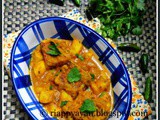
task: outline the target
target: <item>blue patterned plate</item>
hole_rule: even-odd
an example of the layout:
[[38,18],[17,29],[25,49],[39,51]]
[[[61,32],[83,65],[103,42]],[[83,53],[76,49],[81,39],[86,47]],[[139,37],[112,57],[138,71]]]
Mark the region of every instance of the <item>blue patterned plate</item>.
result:
[[98,57],[99,55],[99,60],[107,67],[111,74],[111,80],[113,88],[114,96],[114,107],[112,113],[114,114],[108,119],[119,120],[125,120],[128,118],[130,111],[132,95],[130,79],[126,68],[121,59],[117,53],[106,40],[97,33],[91,29],[84,25],[72,20],[60,17],[50,17],[41,19],[30,24],[24,28],[16,39],[11,54],[10,67],[10,71],[13,84],[17,95],[22,105],[32,119],[38,120],[45,119],[45,120],[56,119],[49,116],[46,112],[41,104],[37,100],[34,94],[31,89],[32,84],[31,83],[29,73],[29,63],[31,56],[32,52],[35,48],[43,39],[48,38],[57,38],[73,40],[75,38],[81,41],[83,45],[94,50]]

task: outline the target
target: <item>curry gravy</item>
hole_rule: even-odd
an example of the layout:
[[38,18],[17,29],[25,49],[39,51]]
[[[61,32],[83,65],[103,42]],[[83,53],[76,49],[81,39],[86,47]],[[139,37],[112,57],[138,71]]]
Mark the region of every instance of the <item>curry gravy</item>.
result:
[[[110,77],[110,73],[106,67],[99,62],[98,58],[95,53],[91,49],[87,49],[77,40],[69,41],[71,40],[65,40],[53,39],[49,38],[42,41],[36,48],[33,52],[30,64],[30,75],[32,84],[32,88],[39,102],[43,105],[46,110],[51,116],[56,117],[60,120],[80,120],[78,119],[87,120],[103,120],[107,118],[112,110],[113,106],[113,92]],[[97,112],[103,111],[109,114],[98,116],[97,117]],[[73,113],[66,116],[62,115],[63,112],[68,112]],[[94,115],[88,115],[92,113]]]

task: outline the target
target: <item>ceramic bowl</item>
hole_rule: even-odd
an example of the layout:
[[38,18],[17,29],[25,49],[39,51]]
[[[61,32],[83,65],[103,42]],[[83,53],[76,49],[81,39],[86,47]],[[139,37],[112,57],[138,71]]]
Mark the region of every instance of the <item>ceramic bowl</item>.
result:
[[96,32],[88,27],[82,24],[72,20],[60,17],[47,17],[33,22],[24,28],[18,36],[15,41],[11,54],[10,67],[10,71],[13,84],[14,87],[19,100],[26,111],[32,119],[37,120],[46,119],[44,120],[57,119],[49,116],[43,107],[38,101],[35,96],[32,90],[31,91],[32,84],[30,80],[29,69],[29,64],[32,52],[40,42],[46,38],[58,38],[72,40],[76,38],[81,41],[83,45],[87,48],[93,49],[93,50],[97,55],[102,63],[105,64],[111,75],[111,82],[113,87],[114,97],[114,107],[110,119],[117,120],[126,120],[128,117],[130,112],[132,95],[130,78],[129,77],[126,67],[117,53],[105,39]]

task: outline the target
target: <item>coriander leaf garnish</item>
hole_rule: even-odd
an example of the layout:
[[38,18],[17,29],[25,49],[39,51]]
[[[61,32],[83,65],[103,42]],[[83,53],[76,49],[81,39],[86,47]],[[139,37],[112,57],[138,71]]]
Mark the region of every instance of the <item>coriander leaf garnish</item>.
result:
[[61,54],[56,45],[54,42],[51,42],[49,46],[48,47],[50,50],[46,52],[48,54],[54,56],[59,56],[57,55]]
[[67,101],[62,101],[60,107],[66,106],[65,105],[69,102]]
[[[145,6],[146,2],[145,0],[90,0],[89,3],[89,5],[87,9],[87,13],[91,15],[86,15],[89,16],[93,16],[89,18],[99,18],[101,25],[100,30],[96,31],[104,37],[110,38],[114,40],[117,40],[117,37],[121,36],[125,36],[127,34],[132,32],[132,33],[136,35],[140,35],[142,30],[138,29],[142,27],[142,17],[140,17],[144,14],[145,10]],[[132,30],[137,26],[139,26],[139,28],[135,30]]]
[[80,59],[82,62],[84,60],[83,56],[79,54],[76,54],[76,57]]
[[144,10],[145,8],[145,6],[144,1],[146,0],[135,0],[135,4],[138,9],[140,10]]
[[71,69],[67,76],[67,78],[70,83],[79,81],[81,79],[81,75],[80,72],[77,67],[75,67]]
[[91,79],[94,80],[95,79],[95,75],[91,73],[90,72]]
[[107,92],[102,92],[99,96],[100,98],[104,96],[106,93]]
[[141,35],[142,33],[142,29],[138,26],[132,30],[132,33],[135,35]]
[[83,103],[81,107],[80,108],[80,112],[88,113],[92,113],[96,111],[96,107],[93,101],[94,100],[88,99],[86,99]]
[[62,70],[60,70],[54,75],[57,76],[58,76]]
[[90,91],[90,87],[89,86],[86,90],[86,91]]
[[54,44],[57,46],[59,46],[59,43]]
[[51,91],[53,88],[53,86],[51,84],[49,88]]
[[47,51],[46,53],[50,55],[55,56],[59,55],[59,53],[55,51],[51,50]]

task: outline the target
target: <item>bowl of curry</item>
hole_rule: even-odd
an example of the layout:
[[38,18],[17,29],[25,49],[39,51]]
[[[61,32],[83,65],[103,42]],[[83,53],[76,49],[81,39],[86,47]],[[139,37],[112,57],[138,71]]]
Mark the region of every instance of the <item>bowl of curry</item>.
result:
[[36,21],[30,24],[23,29],[15,41],[11,54],[10,68],[12,81],[17,95],[22,105],[31,118],[36,120],[44,119],[48,120],[52,119],[65,120],[95,120],[116,119],[120,120],[127,119],[129,115],[132,95],[130,79],[126,68],[121,59],[117,53],[106,40],[93,30],[82,24],[72,20],[60,17],[48,17]]

